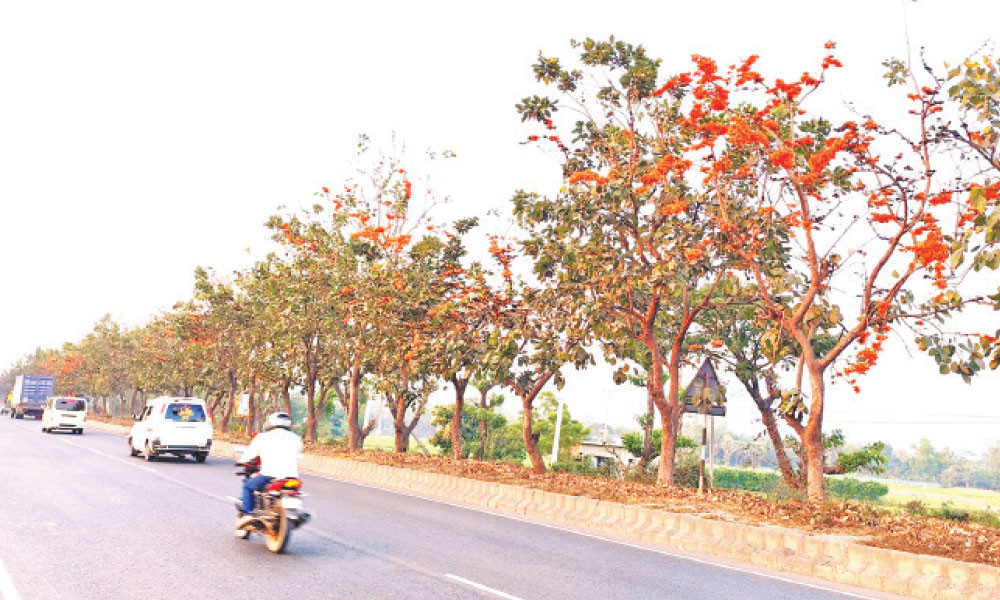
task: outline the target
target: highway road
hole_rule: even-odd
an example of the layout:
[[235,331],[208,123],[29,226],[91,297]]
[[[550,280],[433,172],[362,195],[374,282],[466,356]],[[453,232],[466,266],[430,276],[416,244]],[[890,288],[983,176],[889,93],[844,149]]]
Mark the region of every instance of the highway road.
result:
[[414,598],[555,599],[735,599],[804,600],[897,597],[696,557],[690,557],[362,485],[314,476],[304,475],[305,504],[315,518],[294,534],[287,555],[269,554],[260,538],[243,541],[233,535],[234,507],[225,497],[238,495],[240,481],[230,460],[212,457],[202,465],[188,459],[168,459],[150,463],[129,456],[124,437],[92,430],[80,435],[41,433],[38,421],[0,418],[0,478],[4,489],[0,543],[0,596],[3,600],[154,599]]

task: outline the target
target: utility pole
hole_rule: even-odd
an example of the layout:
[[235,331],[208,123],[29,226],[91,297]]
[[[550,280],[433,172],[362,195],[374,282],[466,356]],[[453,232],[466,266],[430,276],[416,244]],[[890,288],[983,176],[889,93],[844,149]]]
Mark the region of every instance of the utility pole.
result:
[[704,417],[701,444],[701,453],[699,469],[699,481],[698,490],[700,494],[705,491],[705,467],[707,456],[707,441],[708,419],[707,411],[703,413]]
[[562,399],[560,399],[558,404],[556,421],[554,435],[553,446],[551,458],[551,462],[552,464],[556,463],[558,459],[561,425],[564,403]]

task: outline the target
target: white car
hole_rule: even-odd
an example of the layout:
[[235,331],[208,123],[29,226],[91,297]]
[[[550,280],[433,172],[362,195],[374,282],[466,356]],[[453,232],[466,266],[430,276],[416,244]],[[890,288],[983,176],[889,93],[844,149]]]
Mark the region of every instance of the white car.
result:
[[130,453],[133,457],[142,454],[147,461],[153,460],[158,456],[170,454],[178,457],[188,455],[194,457],[200,464],[206,460],[212,443],[213,431],[212,421],[204,401],[198,398],[159,397],[148,401],[142,413],[136,416],[137,422],[132,426],[128,440]]
[[42,432],[49,433],[58,429],[68,430],[72,433],[79,434],[83,433],[87,412],[87,403],[85,399],[72,397],[49,397],[44,406],[42,416]]

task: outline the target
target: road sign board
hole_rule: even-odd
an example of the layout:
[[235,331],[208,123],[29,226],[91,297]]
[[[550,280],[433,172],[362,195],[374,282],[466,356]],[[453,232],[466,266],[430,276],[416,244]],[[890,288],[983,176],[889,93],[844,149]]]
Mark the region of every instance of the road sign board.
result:
[[726,399],[724,386],[720,385],[714,367],[707,357],[692,380],[686,388],[683,400],[685,412],[706,414],[714,416],[726,416],[725,404]]

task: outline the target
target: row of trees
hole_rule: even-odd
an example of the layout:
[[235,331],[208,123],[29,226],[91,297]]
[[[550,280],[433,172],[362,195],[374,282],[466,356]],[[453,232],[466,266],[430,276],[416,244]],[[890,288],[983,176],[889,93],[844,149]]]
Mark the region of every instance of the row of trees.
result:
[[[251,393],[251,423],[266,403],[287,404],[290,388],[305,390],[307,438],[314,439],[317,419],[331,397],[347,411],[348,446],[359,449],[372,426],[359,413],[363,385],[384,398],[394,415],[396,451],[404,451],[432,391],[447,382],[455,394],[450,443],[456,459],[466,455],[462,430],[466,392],[475,387],[482,409],[492,388],[506,387],[522,402],[521,440],[535,470],[545,470],[533,416],[538,395],[551,383],[561,387],[567,367],[585,368],[601,356],[616,368],[614,381],[638,383],[648,391],[640,457],[644,465],[659,455],[659,484],[672,486],[675,448],[683,411],[680,371],[709,354],[728,366],[759,408],[787,484],[822,499],[828,440],[822,427],[829,385],[836,380],[858,389],[858,378],[874,367],[891,331],[909,331],[946,371],[967,377],[1000,361],[999,332],[948,333],[945,319],[969,305],[1000,306],[1000,298],[966,294],[966,274],[1000,264],[1000,237],[997,64],[989,59],[970,61],[942,76],[887,60],[889,85],[907,84],[910,109],[887,127],[867,115],[844,121],[811,112],[806,101],[841,63],[830,53],[815,72],[789,80],[766,78],[755,70],[756,55],[726,69],[697,55],[690,70],[664,78],[644,48],[613,39],[572,44],[579,54],[568,62],[541,55],[533,68],[539,84],[553,95],[528,95],[516,108],[533,129],[524,143],[546,145],[563,157],[561,189],[552,195],[520,190],[513,197],[513,218],[523,234],[518,240],[491,239],[489,260],[470,261],[463,242],[478,226],[474,217],[445,225],[431,220],[434,197],[395,157],[381,158],[338,190],[322,189],[312,212],[274,216],[268,224],[283,249],[229,280],[198,269],[194,297],[139,329],[128,332],[106,319],[83,342],[40,355],[31,367],[56,372],[62,387],[132,403],[151,391],[204,394],[226,426],[239,391]],[[796,434],[790,449],[778,428],[781,421]],[[521,262],[531,267],[531,276],[514,276]]]
[[947,487],[961,486],[1000,490],[1000,444],[995,444],[985,449],[981,457],[974,459],[958,455],[946,447],[938,449],[928,439],[923,439],[910,448],[889,452],[888,473],[896,478],[925,482],[937,482]]

